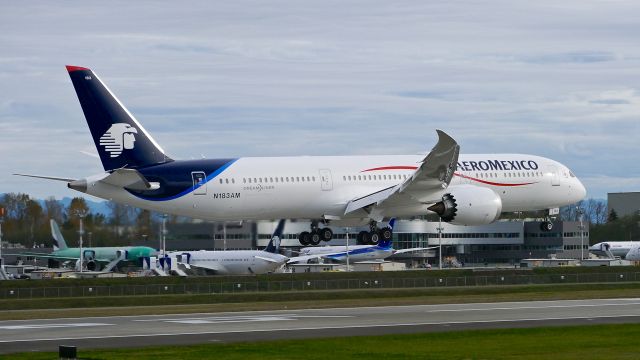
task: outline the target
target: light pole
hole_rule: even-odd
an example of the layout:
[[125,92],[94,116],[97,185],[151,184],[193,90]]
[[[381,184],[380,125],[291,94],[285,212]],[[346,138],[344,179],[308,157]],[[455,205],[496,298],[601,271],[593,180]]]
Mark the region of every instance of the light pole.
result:
[[581,261],[584,260],[584,238],[583,233],[584,235],[583,216],[584,212],[582,208],[578,207],[576,209],[579,216],[580,226],[581,249]]
[[165,237],[167,232],[166,227],[166,222],[167,214],[163,214],[162,217],[162,221],[161,240],[161,246],[163,258],[166,254],[166,241]]
[[4,208],[0,208],[0,269],[1,271],[4,267],[4,262],[2,256],[2,235],[3,237],[2,230],[2,225],[4,218],[4,213],[5,209]]
[[347,272],[351,271],[350,270],[349,261],[349,229],[347,226],[346,231],[346,251],[347,263],[346,261],[347,268]]
[[438,236],[439,240],[438,244],[439,248],[438,254],[439,252],[439,269],[442,269],[442,229],[443,231],[442,224],[442,220],[439,216],[439,222],[437,230],[438,230]]
[[87,211],[85,210],[76,210],[75,215],[79,217],[80,225],[78,233],[79,233],[79,238],[80,260],[80,271],[82,274],[84,265],[83,250],[83,237],[84,231],[83,224],[83,220],[87,215]]

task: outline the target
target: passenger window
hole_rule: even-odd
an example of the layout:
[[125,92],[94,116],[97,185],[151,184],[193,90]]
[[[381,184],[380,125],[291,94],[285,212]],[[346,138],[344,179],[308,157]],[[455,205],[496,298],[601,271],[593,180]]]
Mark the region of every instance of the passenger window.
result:
[[232,183],[235,184],[235,180],[236,179],[232,178]]
[[220,184],[223,184],[223,179],[220,179]]
[[229,179],[225,179],[226,184],[229,184]]
[[243,183],[246,183],[246,178],[243,178]]

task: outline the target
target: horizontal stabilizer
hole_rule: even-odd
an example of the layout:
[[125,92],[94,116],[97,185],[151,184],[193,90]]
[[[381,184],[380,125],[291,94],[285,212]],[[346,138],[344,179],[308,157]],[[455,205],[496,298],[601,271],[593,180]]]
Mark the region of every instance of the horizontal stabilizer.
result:
[[101,180],[101,182],[118,187],[126,188],[127,189],[140,191],[157,189],[160,186],[156,183],[150,183],[141,173],[134,169],[129,169],[123,168],[114,171],[105,178]]
[[12,175],[19,176],[29,177],[38,178],[52,180],[58,181],[71,182],[77,180],[75,179],[66,178],[47,176],[38,175],[24,174],[15,173]]

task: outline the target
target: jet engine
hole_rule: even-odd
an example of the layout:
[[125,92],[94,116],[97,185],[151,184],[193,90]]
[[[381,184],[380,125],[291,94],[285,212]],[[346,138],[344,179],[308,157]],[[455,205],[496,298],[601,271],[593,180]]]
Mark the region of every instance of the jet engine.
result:
[[492,223],[499,218],[502,208],[502,203],[501,199],[495,192],[490,189],[471,185],[457,185],[449,187],[449,192],[442,196],[442,200],[429,207],[428,210],[432,211],[438,214],[443,221],[458,225],[483,225]]

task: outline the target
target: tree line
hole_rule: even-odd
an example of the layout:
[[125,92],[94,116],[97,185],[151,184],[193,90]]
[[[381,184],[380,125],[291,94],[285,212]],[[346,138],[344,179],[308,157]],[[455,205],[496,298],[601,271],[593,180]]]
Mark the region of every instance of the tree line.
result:
[[[51,247],[53,243],[49,219],[53,219],[57,222],[68,246],[78,246],[80,215],[84,215],[83,220],[84,231],[83,242],[85,246],[121,246],[130,244],[135,241],[158,239],[161,218],[159,214],[110,201],[107,203],[110,215],[92,212],[83,197],[74,197],[67,207],[53,197],[40,201],[31,198],[28,194],[20,193],[8,193],[0,198],[0,207],[5,209],[4,221],[2,225],[3,241],[24,245],[26,247]],[[181,219],[175,217],[168,217],[167,222],[176,222]]]
[[[156,244],[160,234],[161,214],[120,204],[112,201],[108,201],[109,215],[92,212],[83,197],[74,197],[67,207],[53,197],[40,201],[22,193],[8,193],[0,198],[0,207],[5,208],[5,215],[2,227],[4,241],[21,244],[27,247],[52,246],[52,240],[49,219],[54,219],[59,225],[62,233],[69,246],[78,246],[80,214],[85,214],[83,221],[85,233],[83,238],[85,246],[122,246],[146,241],[150,244]],[[606,202],[602,200],[588,199],[571,206],[561,208],[558,219],[565,221],[579,221],[581,210],[584,223],[590,223],[590,242],[625,240],[640,240],[640,214],[619,218],[616,213],[608,214]],[[513,214],[503,214],[503,218],[544,218],[544,211]],[[167,224],[189,221],[186,217],[168,216]]]

